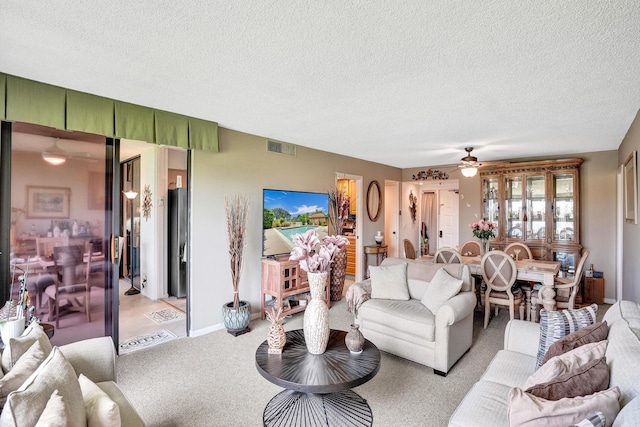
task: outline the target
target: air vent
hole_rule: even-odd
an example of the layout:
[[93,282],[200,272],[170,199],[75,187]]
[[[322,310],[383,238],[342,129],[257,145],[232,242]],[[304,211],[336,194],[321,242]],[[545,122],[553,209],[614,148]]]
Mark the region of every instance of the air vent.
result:
[[296,146],[293,144],[268,140],[267,141],[267,151],[274,153],[287,155],[296,157]]

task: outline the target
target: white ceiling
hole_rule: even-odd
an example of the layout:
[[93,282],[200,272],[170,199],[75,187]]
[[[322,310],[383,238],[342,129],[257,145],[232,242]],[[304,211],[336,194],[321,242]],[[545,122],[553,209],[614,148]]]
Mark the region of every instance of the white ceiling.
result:
[[218,122],[223,127],[403,168],[457,163],[465,154],[464,147],[475,146],[474,154],[482,161],[617,149],[640,106],[640,2],[636,0],[447,1],[403,0],[350,1],[340,0],[227,0],[169,0],[142,2],[121,0],[104,2],[5,0],[0,3],[0,72]]

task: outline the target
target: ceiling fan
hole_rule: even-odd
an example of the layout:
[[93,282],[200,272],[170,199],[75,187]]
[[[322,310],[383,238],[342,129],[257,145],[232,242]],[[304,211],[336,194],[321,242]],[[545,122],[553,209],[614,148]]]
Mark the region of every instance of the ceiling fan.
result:
[[51,147],[42,152],[42,158],[47,162],[53,165],[60,165],[66,162],[67,159],[78,159],[88,161],[96,161],[96,159],[92,157],[90,153],[84,152],[69,151],[61,149],[58,145],[59,138],[55,138]]
[[461,159],[461,163],[459,167],[463,176],[468,177],[474,177],[477,173],[477,168],[483,164],[479,163],[476,156],[471,156],[471,152],[473,149],[473,147],[466,147],[465,150],[467,153],[467,155]]

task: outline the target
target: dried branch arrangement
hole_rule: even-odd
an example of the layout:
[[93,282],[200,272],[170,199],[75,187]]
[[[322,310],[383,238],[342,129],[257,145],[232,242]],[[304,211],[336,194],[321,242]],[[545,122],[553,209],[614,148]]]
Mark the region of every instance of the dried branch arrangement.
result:
[[247,197],[236,194],[233,198],[225,197],[226,226],[228,247],[229,249],[230,263],[234,293],[234,309],[238,309],[240,301],[239,296],[239,288],[243,254],[246,244],[245,240],[249,209],[250,203]]

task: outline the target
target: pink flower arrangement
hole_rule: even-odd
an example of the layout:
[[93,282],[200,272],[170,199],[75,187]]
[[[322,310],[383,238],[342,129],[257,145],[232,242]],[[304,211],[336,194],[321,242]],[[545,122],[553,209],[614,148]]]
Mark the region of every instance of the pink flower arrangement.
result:
[[300,267],[307,272],[325,272],[330,264],[336,250],[341,248],[350,242],[343,236],[325,236],[322,240],[323,244],[317,249],[315,248],[320,244],[320,240],[317,235],[315,229],[308,229],[305,233],[292,235],[292,239],[296,246],[295,246],[290,254],[290,260],[296,260],[300,262]]
[[490,220],[485,221],[483,218],[479,221],[468,225],[472,230],[474,236],[478,238],[483,240],[487,240],[495,237],[494,231],[498,226]]

